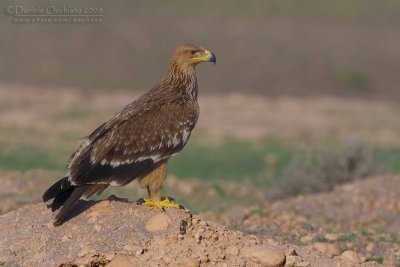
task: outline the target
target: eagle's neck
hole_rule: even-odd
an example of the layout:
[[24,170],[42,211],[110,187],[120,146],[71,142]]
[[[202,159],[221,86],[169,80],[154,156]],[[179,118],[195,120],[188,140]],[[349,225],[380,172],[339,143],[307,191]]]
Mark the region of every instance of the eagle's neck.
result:
[[195,67],[191,65],[186,67],[183,67],[176,64],[172,63],[169,70],[166,75],[163,79],[161,83],[161,87],[168,88],[174,90],[183,91],[190,97],[194,100],[197,100],[198,91],[197,84],[197,79],[195,69]]

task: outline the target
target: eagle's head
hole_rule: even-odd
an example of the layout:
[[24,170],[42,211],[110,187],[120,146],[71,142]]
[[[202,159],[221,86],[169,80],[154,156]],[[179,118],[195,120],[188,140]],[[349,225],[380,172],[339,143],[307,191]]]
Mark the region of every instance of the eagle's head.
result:
[[184,68],[187,69],[187,68],[196,66],[198,63],[203,62],[211,62],[216,63],[216,58],[214,54],[208,50],[205,49],[199,46],[191,44],[187,44],[181,46],[176,49],[172,57],[172,62],[179,66]]

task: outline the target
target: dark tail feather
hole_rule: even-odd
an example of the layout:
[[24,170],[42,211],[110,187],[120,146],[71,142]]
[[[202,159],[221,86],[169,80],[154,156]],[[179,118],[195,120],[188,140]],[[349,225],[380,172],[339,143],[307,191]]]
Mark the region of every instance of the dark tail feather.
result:
[[51,186],[51,187],[46,190],[42,197],[43,201],[46,202],[51,199],[55,198],[64,191],[66,191],[71,187],[71,183],[69,182],[68,177],[64,177],[58,181]]
[[53,203],[54,207],[51,208],[53,209],[57,203],[57,207],[57,208],[55,210],[60,207],[61,207],[60,211],[57,214],[55,220],[54,225],[58,225],[62,224],[65,218],[65,216],[69,211],[74,204],[83,196],[88,189],[90,189],[90,185],[84,185],[86,186],[72,187],[60,195],[56,197]]
[[57,195],[54,199],[52,204],[51,205],[52,212],[53,212],[59,209],[68,199],[73,192],[76,187],[70,187],[68,190],[64,191],[63,191]]

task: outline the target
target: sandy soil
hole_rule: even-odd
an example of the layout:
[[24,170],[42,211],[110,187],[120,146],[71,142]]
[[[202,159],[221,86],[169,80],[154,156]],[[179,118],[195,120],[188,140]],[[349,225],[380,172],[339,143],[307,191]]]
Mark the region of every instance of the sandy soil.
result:
[[52,214],[45,204],[30,205],[0,217],[0,234],[3,238],[0,242],[0,262],[6,266],[115,266],[122,267],[145,266],[255,266],[273,267],[286,266],[313,266],[318,267],[353,266],[379,266],[374,262],[366,262],[355,253],[350,251],[334,259],[330,259],[311,246],[300,246],[285,244],[279,241],[244,234],[238,231],[232,231],[221,225],[205,221],[196,216],[192,216],[189,212],[177,209],[168,209],[164,212],[156,208],[143,207],[132,203],[105,200],[100,202],[80,202],[79,207],[69,220],[60,226],[54,227],[52,223]]
[[[363,262],[375,260],[383,262],[388,265],[396,266],[400,265],[400,199],[400,176],[380,176],[357,181],[336,187],[332,192],[321,193],[288,198],[272,202],[266,202],[262,193],[244,186],[231,188],[236,192],[242,191],[253,195],[253,204],[249,206],[243,205],[237,205],[222,213],[203,212],[198,215],[202,218],[226,225],[231,229],[236,229],[248,234],[253,234],[262,239],[277,242],[281,245],[298,246],[304,246],[318,250],[328,258],[333,258],[347,251],[355,251]],[[23,175],[18,172],[0,172],[0,178],[3,184],[0,194],[0,200],[1,214],[31,203],[40,203],[40,197],[45,188],[53,181],[55,172],[37,171],[29,171]],[[213,188],[198,181],[182,181],[169,177],[166,182],[166,188],[176,196],[202,199],[202,205],[217,205],[213,196]],[[145,193],[133,183],[126,188],[133,200]]]

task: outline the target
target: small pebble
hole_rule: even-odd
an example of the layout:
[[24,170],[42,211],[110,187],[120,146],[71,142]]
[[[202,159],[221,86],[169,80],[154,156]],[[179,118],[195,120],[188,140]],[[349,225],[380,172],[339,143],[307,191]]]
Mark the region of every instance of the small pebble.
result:
[[230,245],[232,246],[228,246],[226,249],[226,253],[229,255],[236,256],[239,254],[239,250],[236,246]]
[[144,253],[144,249],[142,248],[138,250],[137,250],[135,254],[137,256],[138,256]]
[[200,241],[202,237],[201,233],[199,232],[197,232],[194,237],[195,237],[196,240]]
[[208,223],[205,221],[200,221],[200,225],[203,226],[208,226]]
[[309,267],[310,265],[310,263],[306,261],[302,261],[304,262],[300,262],[296,264],[296,267]]
[[271,267],[280,266],[284,263],[286,258],[285,253],[283,249],[279,247],[271,245],[263,245],[259,246],[247,247],[242,249],[242,255],[248,260],[266,267]]
[[288,256],[297,256],[297,253],[294,248],[287,248],[285,251],[285,255]]
[[286,266],[295,266],[296,261],[297,257],[298,256],[287,256],[286,259]]
[[356,252],[352,250],[345,250],[340,256],[341,259],[349,261],[356,263],[362,263],[362,261],[360,257],[357,252]]
[[155,215],[148,220],[145,226],[145,229],[149,232],[157,232],[162,231],[167,229],[168,227],[172,222],[171,217],[164,213],[159,213]]
[[111,261],[115,258],[115,253],[113,252],[109,252],[111,253],[106,253],[105,256],[106,260]]

